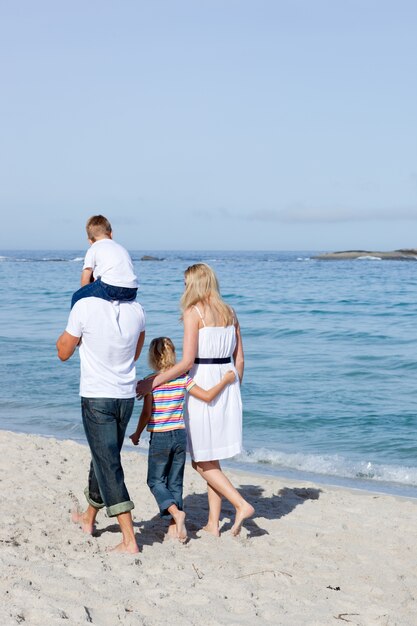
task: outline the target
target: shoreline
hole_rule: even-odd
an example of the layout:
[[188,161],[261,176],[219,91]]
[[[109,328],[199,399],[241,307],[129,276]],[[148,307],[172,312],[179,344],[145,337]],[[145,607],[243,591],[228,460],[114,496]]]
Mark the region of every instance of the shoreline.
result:
[[0,590],[3,600],[0,610],[1,623],[6,626],[23,622],[35,626],[91,623],[101,626],[178,624],[245,625],[264,624],[326,626],[340,620],[361,626],[413,626],[417,609],[415,556],[417,549],[417,502],[411,499],[227,469],[228,476],[256,508],[255,516],[246,522],[238,539],[229,534],[234,514],[227,502],[222,508],[222,535],[218,540],[200,530],[206,521],[207,505],[205,483],[188,465],[185,472],[184,501],[190,540],[184,545],[174,541],[164,541],[165,523],[160,520],[155,502],[146,484],[146,457],[128,448],[122,453],[127,485],[134,503],[134,526],[141,552],[136,555],[117,555],[106,552],[121,539],[115,521],[101,512],[94,536],[85,535],[70,520],[70,511],[76,502],[85,507],[83,495],[90,458],[88,448],[74,441],[0,431],[0,467],[4,494],[0,530],[0,552],[3,568]]
[[[319,484],[328,487],[337,487],[380,494],[390,495],[412,499],[417,499],[417,486],[391,481],[362,478],[356,478],[331,474],[327,474],[298,469],[266,462],[250,462],[242,460],[226,460],[221,463],[228,471],[248,473],[267,478],[287,479],[293,481],[301,480]],[[74,438],[52,434],[31,432],[24,430],[15,431],[7,429],[0,429],[0,432],[7,432],[33,436],[37,436],[64,441],[68,440],[88,447],[87,441],[83,438]],[[126,436],[124,445],[123,452],[133,451],[142,455],[147,456],[147,448],[142,446],[135,448]],[[187,452],[187,463],[191,462]]]
[[417,487],[413,486],[401,485],[398,483],[391,483],[387,481],[373,481],[369,479],[357,479],[346,477],[315,473],[283,467],[276,468],[274,467],[268,471],[268,464],[246,464],[237,462],[233,463],[225,461],[222,465],[231,471],[235,472],[252,473],[256,476],[260,476],[266,478],[276,478],[281,480],[296,481],[304,481],[314,483],[329,488],[337,488],[363,492],[372,495],[384,495],[403,498],[413,500],[417,500]]

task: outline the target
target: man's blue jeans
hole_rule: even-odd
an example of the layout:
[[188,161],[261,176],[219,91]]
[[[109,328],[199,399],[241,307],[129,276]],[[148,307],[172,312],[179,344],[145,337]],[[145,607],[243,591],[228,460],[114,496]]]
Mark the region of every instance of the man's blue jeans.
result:
[[117,300],[120,301],[135,301],[137,294],[137,288],[128,288],[109,285],[101,281],[101,279],[98,279],[93,282],[86,285],[77,290],[72,296],[71,309],[77,301],[83,298],[90,297],[97,297],[109,301]]
[[82,397],[81,401],[83,425],[92,456],[89,473],[88,486],[84,492],[89,503],[97,509],[106,506],[108,516],[112,517],[129,511],[134,508],[134,504],[130,499],[129,494],[125,485],[120,453],[122,447],[127,426],[133,410],[134,398],[124,399],[100,398],[88,398]]
[[147,483],[158,504],[161,517],[170,519],[171,517],[167,510],[172,504],[176,504],[180,511],[183,507],[183,479],[186,456],[186,444],[187,440],[185,428],[176,430],[161,432],[152,432],[150,442],[148,460],[148,470]]

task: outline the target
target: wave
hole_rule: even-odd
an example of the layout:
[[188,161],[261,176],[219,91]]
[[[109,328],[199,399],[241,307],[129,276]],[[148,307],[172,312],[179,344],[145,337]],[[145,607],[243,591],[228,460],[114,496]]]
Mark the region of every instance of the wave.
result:
[[72,262],[79,262],[84,260],[84,257],[67,258],[63,257],[20,257],[4,256],[0,256],[0,262],[23,263],[41,263]]
[[371,255],[362,255],[364,256],[360,256],[353,260],[359,261],[362,260],[382,261],[382,258],[377,256]]
[[309,473],[348,479],[395,483],[405,486],[417,487],[417,467],[379,464],[366,461],[351,461],[339,455],[317,455],[297,453],[293,454],[277,451],[272,451],[265,448],[248,449],[234,459],[241,463],[249,463],[274,466],[281,469],[289,469]]

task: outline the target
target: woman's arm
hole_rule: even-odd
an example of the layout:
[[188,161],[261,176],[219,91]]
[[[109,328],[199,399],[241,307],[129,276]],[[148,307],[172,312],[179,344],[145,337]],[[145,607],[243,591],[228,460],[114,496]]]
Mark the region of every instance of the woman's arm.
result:
[[199,317],[195,309],[189,309],[184,314],[183,320],[184,324],[183,355],[181,360],[172,367],[160,373],[152,379],[150,378],[139,380],[136,387],[136,396],[140,398],[149,393],[156,387],[169,381],[174,379],[188,371],[192,366],[197,353],[198,345]]
[[242,383],[243,376],[244,372],[244,355],[242,339],[240,330],[240,326],[237,318],[235,313],[236,344],[236,347],[233,356],[235,366],[239,376],[240,383]]
[[198,346],[199,317],[195,309],[188,309],[184,314],[183,320],[184,324],[183,352],[181,360],[172,367],[159,373],[153,380],[152,389],[171,380],[172,380],[191,369],[197,354]]
[[151,416],[152,410],[152,394],[149,394],[144,397],[142,411],[140,415],[137,427],[135,432],[130,435],[129,437],[134,445],[138,445],[139,440],[142,432],[149,422]]
[[226,386],[232,383],[237,379],[233,370],[228,370],[230,371],[226,372],[221,381],[211,388],[207,390],[200,387],[196,384],[190,389],[189,394],[198,399],[208,403],[212,401]]

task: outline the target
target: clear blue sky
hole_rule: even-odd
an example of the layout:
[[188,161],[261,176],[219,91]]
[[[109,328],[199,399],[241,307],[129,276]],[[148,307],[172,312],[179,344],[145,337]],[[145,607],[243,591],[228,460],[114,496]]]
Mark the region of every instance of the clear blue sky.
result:
[[104,213],[113,223],[115,239],[132,249],[229,249],[320,250],[353,248],[386,249],[417,246],[417,2],[400,0],[123,0],[0,0],[0,205],[2,217],[0,248],[86,248],[84,223],[92,213]]

